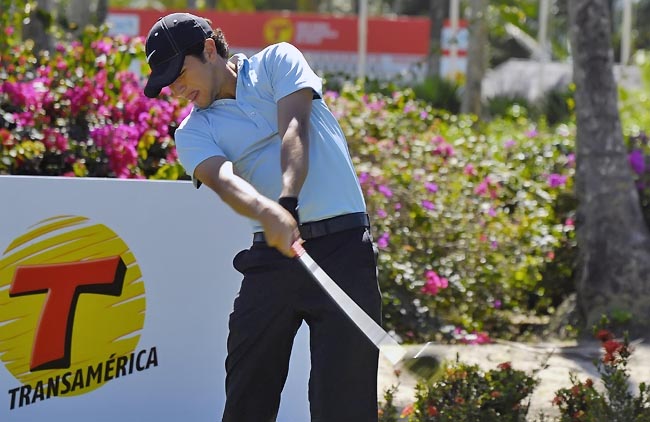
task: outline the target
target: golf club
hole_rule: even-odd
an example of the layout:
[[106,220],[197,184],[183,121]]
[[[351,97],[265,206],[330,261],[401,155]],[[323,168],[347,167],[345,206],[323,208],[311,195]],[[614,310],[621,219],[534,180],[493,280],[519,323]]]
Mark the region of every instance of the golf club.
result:
[[294,242],[291,248],[294,252],[301,263],[312,276],[339,307],[392,364],[395,365],[406,355],[406,350],[394,339],[339,287],[315,261],[311,257],[299,242]]

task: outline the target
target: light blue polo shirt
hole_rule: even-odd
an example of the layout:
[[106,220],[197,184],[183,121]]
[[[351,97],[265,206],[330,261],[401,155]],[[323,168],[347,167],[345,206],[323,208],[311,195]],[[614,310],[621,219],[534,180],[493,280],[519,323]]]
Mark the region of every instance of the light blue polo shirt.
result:
[[[345,137],[338,123],[322,98],[322,81],[309,66],[301,52],[291,44],[279,43],[268,47],[249,58],[241,54],[234,56],[238,70],[236,90],[236,99],[218,99],[205,109],[194,108],[175,131],[175,140],[179,159],[188,174],[193,175],[196,167],[203,161],[214,156],[222,156],[231,161],[237,174],[251,184],[263,195],[274,200],[278,199],[282,190],[281,169],[281,139],[278,132],[277,100],[303,88],[311,88],[319,97],[313,100],[309,132],[309,171],[299,196],[299,213],[301,222],[309,222],[353,212],[365,212],[366,206],[349,153]],[[261,231],[261,225],[256,221],[252,221],[254,231]]]

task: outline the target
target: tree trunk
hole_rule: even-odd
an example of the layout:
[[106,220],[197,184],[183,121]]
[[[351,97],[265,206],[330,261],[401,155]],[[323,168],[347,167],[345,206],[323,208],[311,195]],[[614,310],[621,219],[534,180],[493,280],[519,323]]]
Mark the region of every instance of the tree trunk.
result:
[[53,19],[51,13],[54,8],[54,0],[37,0],[36,5],[31,11],[28,23],[25,24],[23,28],[23,40],[31,39],[34,43],[34,51],[41,51],[45,50],[49,51],[53,51],[53,43],[52,38],[48,32]]
[[442,52],[441,45],[441,36],[445,18],[449,8],[449,0],[430,0],[429,13],[431,25],[430,36],[430,47],[427,62],[427,78],[437,78],[440,74],[440,65]]
[[404,6],[404,0],[394,0],[392,6],[392,12],[398,15],[403,14]]
[[576,193],[578,199],[577,238],[579,249],[579,262],[577,284],[578,306],[585,320],[586,328],[591,328],[603,314],[608,314],[611,320],[625,323],[631,332],[648,332],[650,324],[650,235],[643,217],[624,143],[619,115],[617,87],[613,75],[613,58],[609,7],[608,0],[570,0],[570,31],[573,55],[573,76],[576,87],[577,136],[576,145],[577,152]]
[[108,0],[98,0],[96,12],[94,22],[95,25],[99,26],[105,23],[108,13]]
[[465,89],[461,105],[461,112],[480,115],[481,111],[482,80],[484,75],[487,64],[487,46],[488,42],[487,19],[487,8],[488,4],[487,0],[471,0],[471,11],[469,17],[469,33],[468,58]]
[[215,10],[217,7],[217,0],[206,0],[205,3],[206,8],[209,10]]
[[87,25],[91,24],[91,2],[87,0],[69,0],[66,10],[66,15],[68,23],[75,34],[81,33]]

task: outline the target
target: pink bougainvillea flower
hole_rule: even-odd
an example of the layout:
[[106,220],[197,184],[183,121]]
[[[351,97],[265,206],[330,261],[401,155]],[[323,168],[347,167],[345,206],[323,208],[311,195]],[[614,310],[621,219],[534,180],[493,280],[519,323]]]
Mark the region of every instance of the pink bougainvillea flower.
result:
[[428,270],[425,274],[426,281],[424,286],[422,287],[421,292],[427,294],[434,296],[438,294],[439,290],[444,289],[448,287],[448,281],[446,278],[439,276],[436,272],[432,270]]
[[373,111],[379,111],[385,108],[385,101],[383,100],[374,100],[376,101],[368,102],[366,103],[367,108]]
[[428,210],[434,210],[435,208],[435,204],[432,202],[428,200],[422,200],[421,203],[422,207]]
[[388,247],[390,236],[387,232],[384,232],[379,238],[377,241],[377,247],[381,249],[386,249],[384,248]]
[[434,193],[438,192],[438,186],[436,183],[430,182],[426,182],[425,185],[426,190],[432,193]]
[[475,195],[483,195],[487,193],[491,180],[489,176],[486,176],[479,184],[474,190]]
[[328,99],[336,100],[340,95],[337,91],[329,90],[328,90],[324,93],[324,97],[325,97]]
[[576,161],[575,154],[573,153],[569,153],[567,156],[567,164],[569,167],[573,167],[575,164],[575,159]]
[[550,187],[552,188],[556,188],[565,185],[567,180],[567,176],[562,175],[555,173],[554,173],[547,176],[547,181]]
[[645,162],[645,157],[643,153],[640,149],[635,149],[630,152],[628,157],[629,163],[633,170],[636,174],[641,175],[645,172],[646,167]]
[[101,54],[110,54],[112,49],[113,44],[111,39],[109,38],[103,38],[105,39],[98,40],[91,43],[91,47]]
[[378,191],[388,198],[392,197],[393,193],[391,189],[385,185],[379,185],[378,187]]
[[492,342],[491,338],[489,336],[486,332],[473,332],[475,333],[467,334],[461,338],[461,343],[472,345],[488,344]]
[[414,105],[410,104],[406,104],[404,108],[404,113],[409,113],[417,110],[417,109]]
[[464,168],[463,173],[466,175],[475,176],[477,173],[475,167],[471,164],[467,164]]
[[431,141],[432,144],[437,145],[433,152],[434,155],[439,155],[445,157],[452,157],[455,153],[454,149],[451,144],[446,141],[444,137],[437,135]]
[[358,179],[361,184],[365,184],[368,180],[369,178],[369,174],[366,172],[361,172],[359,175]]
[[450,157],[454,155],[455,151],[453,147],[449,144],[445,142],[437,146],[433,153],[444,157]]

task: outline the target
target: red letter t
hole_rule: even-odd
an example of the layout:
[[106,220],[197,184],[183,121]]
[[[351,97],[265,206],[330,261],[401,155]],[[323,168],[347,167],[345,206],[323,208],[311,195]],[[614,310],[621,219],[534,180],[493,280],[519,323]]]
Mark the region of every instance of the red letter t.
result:
[[36,332],[30,367],[31,372],[37,370],[70,367],[70,350],[75,309],[79,293],[90,293],[119,296],[121,293],[126,267],[120,257],[116,257],[71,263],[44,265],[18,266],[9,293],[10,297],[43,293],[47,294]]

